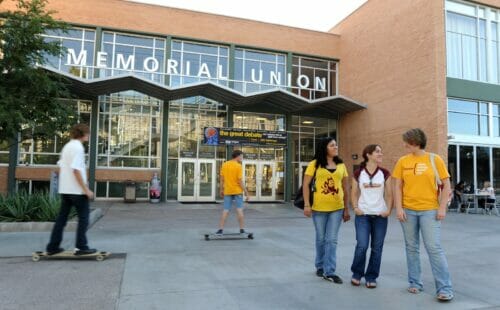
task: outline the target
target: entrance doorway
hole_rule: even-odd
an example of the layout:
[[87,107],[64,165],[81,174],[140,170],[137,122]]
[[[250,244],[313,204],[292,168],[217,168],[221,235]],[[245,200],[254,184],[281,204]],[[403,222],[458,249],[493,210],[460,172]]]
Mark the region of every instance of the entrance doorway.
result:
[[276,169],[275,162],[267,161],[247,161],[243,160],[243,178],[250,197],[250,201],[272,201],[276,200]]
[[178,201],[198,201],[202,202],[215,201],[216,175],[215,176],[216,161],[209,159],[179,159],[178,172]]

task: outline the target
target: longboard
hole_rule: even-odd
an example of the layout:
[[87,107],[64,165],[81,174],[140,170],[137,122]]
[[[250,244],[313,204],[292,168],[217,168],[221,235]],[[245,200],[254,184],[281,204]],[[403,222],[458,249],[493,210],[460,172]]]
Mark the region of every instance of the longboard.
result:
[[229,233],[217,234],[213,233],[204,235],[206,241],[213,240],[220,240],[241,239],[254,239],[253,233],[251,232],[247,232],[243,233]]
[[74,254],[74,251],[64,251],[56,254],[50,255],[49,256],[47,252],[41,251],[37,251],[33,253],[32,254],[32,259],[34,262],[38,262],[41,258],[54,259],[78,259],[93,258],[98,261],[102,261],[106,258],[110,256],[111,254],[110,252],[100,251],[91,254],[77,255]]

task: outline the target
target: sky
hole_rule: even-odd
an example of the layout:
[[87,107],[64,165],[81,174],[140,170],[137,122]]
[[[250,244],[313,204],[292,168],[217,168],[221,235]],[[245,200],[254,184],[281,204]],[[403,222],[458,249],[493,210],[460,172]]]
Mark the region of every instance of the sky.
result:
[[368,0],[321,0],[323,1],[311,0],[242,0],[128,0],[130,1],[139,2],[185,9],[229,16],[244,18],[278,24],[320,31],[327,31],[365,2]]

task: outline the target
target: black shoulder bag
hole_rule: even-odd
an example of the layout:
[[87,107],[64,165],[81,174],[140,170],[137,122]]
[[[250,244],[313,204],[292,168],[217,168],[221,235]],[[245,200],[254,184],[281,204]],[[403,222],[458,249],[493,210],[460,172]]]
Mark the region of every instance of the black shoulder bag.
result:
[[[304,209],[305,203],[304,204],[303,189],[303,185],[301,185],[297,191],[293,204],[294,204],[294,206],[300,209]],[[310,191],[310,196],[309,198],[311,207],[313,204],[313,199],[314,195],[313,194],[316,190],[315,182],[316,182],[315,178],[318,167],[315,167],[315,170],[311,181],[309,185]]]

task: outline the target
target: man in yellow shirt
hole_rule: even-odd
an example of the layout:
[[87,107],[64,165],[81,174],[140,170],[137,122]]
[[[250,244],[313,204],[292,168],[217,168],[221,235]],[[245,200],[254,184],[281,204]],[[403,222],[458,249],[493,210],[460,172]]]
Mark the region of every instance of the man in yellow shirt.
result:
[[233,200],[236,205],[237,216],[241,233],[245,233],[244,226],[243,199],[243,193],[245,193],[246,201],[248,201],[248,193],[243,182],[243,175],[242,166],[243,152],[239,150],[235,150],[232,154],[232,159],[224,163],[221,168],[220,175],[220,194],[224,199],[224,209],[219,222],[219,229],[215,234],[223,234],[224,225],[232,205]]

